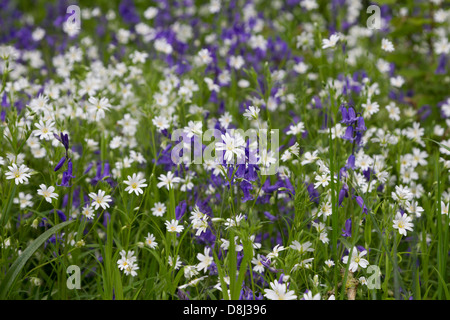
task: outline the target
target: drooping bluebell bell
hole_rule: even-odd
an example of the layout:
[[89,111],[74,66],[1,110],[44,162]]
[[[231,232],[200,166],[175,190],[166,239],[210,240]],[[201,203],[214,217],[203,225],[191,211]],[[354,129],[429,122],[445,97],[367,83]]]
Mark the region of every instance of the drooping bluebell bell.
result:
[[342,205],[344,198],[348,198],[349,194],[349,189],[346,183],[344,183],[339,193],[338,200],[338,206],[342,206]]
[[186,212],[187,207],[186,200],[183,200],[176,206],[175,211],[176,219],[179,220],[181,220]]
[[67,164],[68,167],[66,171],[63,172],[63,175],[61,184],[58,184],[58,186],[70,187],[71,186],[70,183],[71,179],[75,178],[75,176],[73,176],[73,167],[71,159],[69,157]]
[[435,71],[435,74],[446,74],[446,69],[447,59],[446,54],[442,53],[439,58],[438,66],[437,67]]
[[357,204],[363,209],[363,213],[367,214],[368,213],[368,209],[364,203],[364,201],[362,197],[361,196],[357,196],[356,199]]
[[345,228],[343,229],[342,230],[343,233],[342,234],[343,237],[351,237],[352,229],[352,222],[351,218],[350,218],[346,220],[345,224]]

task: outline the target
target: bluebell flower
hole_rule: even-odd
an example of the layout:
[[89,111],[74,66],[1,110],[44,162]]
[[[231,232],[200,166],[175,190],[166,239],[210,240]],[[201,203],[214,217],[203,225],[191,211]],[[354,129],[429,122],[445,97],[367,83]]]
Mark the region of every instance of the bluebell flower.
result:
[[343,229],[342,230],[343,233],[342,234],[343,237],[351,237],[352,227],[352,223],[351,218],[350,218],[346,220],[345,224],[345,228]]

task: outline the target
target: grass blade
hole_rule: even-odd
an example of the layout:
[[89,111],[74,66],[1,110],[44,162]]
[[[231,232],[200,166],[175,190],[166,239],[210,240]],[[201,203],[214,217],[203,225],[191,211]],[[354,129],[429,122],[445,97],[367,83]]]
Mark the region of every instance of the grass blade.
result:
[[53,227],[42,234],[36,239],[33,242],[29,247],[24,250],[22,254],[18,257],[11,267],[7,273],[0,286],[0,299],[6,299],[13,284],[15,280],[26,263],[29,259],[46,240],[54,234],[71,223],[76,222],[74,220],[64,222]]

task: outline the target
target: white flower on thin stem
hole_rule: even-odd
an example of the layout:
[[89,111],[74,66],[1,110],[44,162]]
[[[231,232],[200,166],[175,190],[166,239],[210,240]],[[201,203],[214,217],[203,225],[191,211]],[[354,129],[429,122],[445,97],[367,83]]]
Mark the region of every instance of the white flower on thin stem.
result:
[[158,244],[157,243],[156,241],[155,243],[155,238],[153,234],[148,233],[147,237],[145,239],[145,244],[151,248],[152,249],[156,248]]
[[290,246],[290,248],[295,250],[299,251],[300,254],[303,254],[307,252],[313,252],[315,248],[311,248],[312,244],[310,241],[304,242],[306,243],[301,244],[296,240],[294,240]]
[[245,111],[243,115],[243,116],[249,120],[257,120],[260,110],[258,107],[253,106],[249,106]]
[[383,38],[382,41],[381,48],[385,51],[389,52],[393,52],[395,50],[394,47],[393,43],[389,40],[385,38]]
[[170,221],[166,220],[165,224],[168,232],[174,232],[179,233],[183,231],[184,227],[181,225],[179,225],[179,221],[175,219],[173,219]]
[[105,196],[106,192],[102,190],[98,190],[98,192],[97,194],[92,192],[88,194],[91,199],[93,199],[92,206],[95,207],[95,211],[96,210],[100,207],[102,207],[102,209],[105,209],[110,207],[108,203],[108,202],[112,202],[112,199],[110,195],[106,195]]
[[199,253],[197,254],[197,258],[200,262],[196,267],[198,271],[202,271],[206,272],[208,267],[210,266],[213,261],[213,259],[210,255],[210,248],[204,248],[204,254]]
[[12,165],[8,166],[9,172],[6,172],[6,179],[14,179],[16,185],[20,184],[27,183],[30,176],[31,175],[27,173],[29,170],[29,168],[22,164],[19,168],[15,163],[12,163]]
[[99,120],[105,118],[105,111],[108,111],[111,106],[108,99],[104,97],[100,99],[99,99],[95,97],[90,97],[88,101],[89,101],[90,105],[89,104],[88,110],[91,114],[95,114],[96,120]]
[[290,125],[289,129],[286,133],[286,134],[291,135],[297,135],[297,134],[305,132],[304,126],[305,127],[303,122],[300,122],[294,125]]
[[123,182],[128,186],[124,189],[130,194],[134,192],[136,195],[143,194],[143,192],[142,188],[147,187],[147,184],[145,184],[146,180],[142,178],[140,172],[139,174],[133,173],[133,175],[132,176],[128,176],[128,180]]
[[156,203],[155,203],[153,208],[151,208],[152,214],[155,216],[161,217],[165,214],[166,210],[166,207],[164,203],[158,202]]
[[225,151],[224,157],[225,161],[229,162],[233,159],[234,153],[238,157],[245,155],[245,151],[244,147],[245,143],[244,139],[237,133],[233,138],[228,132],[225,135],[221,135],[223,142],[217,142],[215,145],[217,151]]
[[340,38],[340,36],[336,34],[332,34],[329,39],[323,39],[322,42],[322,49],[330,48],[334,48],[339,40]]
[[397,213],[394,220],[393,221],[393,227],[394,229],[398,229],[399,233],[405,236],[407,235],[407,230],[409,231],[413,231],[413,227],[412,218],[405,214],[402,215],[399,211]]
[[270,283],[270,285],[271,289],[264,289],[265,294],[264,295],[267,299],[272,300],[296,300],[297,298],[294,291],[293,290],[287,291],[287,284],[285,283],[280,283],[276,280]]
[[38,137],[42,140],[44,139],[48,141],[49,139],[53,137],[54,126],[54,122],[50,120],[43,122],[45,121],[40,120],[39,123],[35,123],[35,125],[38,129],[34,131],[34,135]]
[[302,301],[303,300],[321,300],[321,296],[320,293],[318,293],[313,296],[311,291],[309,289],[308,291],[304,293]]
[[55,191],[55,188],[52,186],[48,187],[44,184],[40,184],[39,187],[41,188],[37,190],[38,195],[39,195],[43,196],[47,202],[51,203],[53,198],[56,199],[58,198],[58,194],[53,192]]
[[331,180],[331,179],[330,175],[325,172],[321,175],[317,175],[316,174],[315,179],[317,182],[315,182],[314,186],[316,189],[320,186],[326,187],[329,183]]
[[263,259],[260,254],[257,254],[256,259],[254,256],[253,259],[252,258],[251,263],[255,265],[253,268],[253,271],[260,273],[263,273],[264,271],[264,266],[262,262],[262,258]]
[[19,192],[18,197],[19,198],[14,198],[13,202],[16,204],[20,204],[20,208],[23,209],[29,207],[31,207],[33,204],[34,203],[30,200],[34,197],[30,194],[26,194],[23,192]]
[[161,174],[158,178],[161,182],[160,181],[157,185],[158,188],[166,187],[167,191],[175,186],[173,185],[181,182],[181,178],[177,177],[170,171],[166,174],[168,175]]
[[[360,252],[359,252],[357,248],[353,247],[351,258],[350,262],[349,271],[354,272],[356,272],[359,266],[363,268],[366,268],[369,264],[369,262],[365,259],[361,257],[365,256],[367,253],[366,249]],[[347,255],[342,258],[343,263],[348,264],[349,256]]]
[[81,209],[80,213],[88,219],[92,219],[96,216],[95,215],[93,208],[90,206],[86,206]]

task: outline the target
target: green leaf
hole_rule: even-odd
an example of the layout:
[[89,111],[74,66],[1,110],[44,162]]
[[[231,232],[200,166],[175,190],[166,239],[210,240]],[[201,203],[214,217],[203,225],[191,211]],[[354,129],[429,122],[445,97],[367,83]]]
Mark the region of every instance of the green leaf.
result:
[[218,259],[217,255],[213,249],[213,254],[214,260],[216,264],[219,276],[219,280],[221,284],[222,292],[223,296],[225,300],[229,300],[228,289],[226,284],[224,280],[225,278],[225,274],[220,264],[220,260]]
[[15,280],[26,263],[29,259],[42,244],[52,235],[68,225],[76,221],[74,220],[64,222],[53,227],[42,234],[36,239],[33,242],[29,247],[24,250],[22,254],[18,257],[11,267],[7,273],[0,286],[0,300],[6,299],[13,284]]
[[442,285],[445,295],[446,300],[450,300],[450,294],[447,287],[447,283],[445,281],[442,277],[442,276],[436,267],[433,267],[435,270]]
[[450,147],[444,145],[432,139],[424,138],[424,140],[428,140],[433,142],[437,144],[441,147],[449,151],[450,151]]

